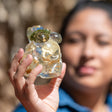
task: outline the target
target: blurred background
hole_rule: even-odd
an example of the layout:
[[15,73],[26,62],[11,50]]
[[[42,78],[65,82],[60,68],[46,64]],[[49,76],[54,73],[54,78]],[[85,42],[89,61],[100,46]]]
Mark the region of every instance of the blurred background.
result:
[[[70,10],[74,7],[76,3],[80,1],[85,1],[83,0],[38,0],[0,0],[0,112],[12,112],[12,111],[19,102],[15,96],[13,88],[8,78],[8,74],[7,72],[10,65],[11,58],[20,47],[25,48],[25,46],[28,42],[26,35],[26,31],[27,27],[35,25],[41,25],[53,31],[59,32],[62,22],[64,18]],[[99,0],[95,0],[93,1],[97,1]],[[105,0],[107,1],[109,0]]]

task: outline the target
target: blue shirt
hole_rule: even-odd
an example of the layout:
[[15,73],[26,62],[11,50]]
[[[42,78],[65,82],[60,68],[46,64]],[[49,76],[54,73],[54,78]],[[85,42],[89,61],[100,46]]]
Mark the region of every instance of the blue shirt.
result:
[[[59,100],[60,98],[59,103],[59,107],[57,111],[58,112],[91,112],[91,110],[86,107],[80,105],[75,102],[69,94],[62,89],[60,87],[59,92]],[[109,95],[108,96],[106,102],[109,108],[110,112],[112,112],[112,94],[111,94]],[[27,112],[24,107],[20,104],[19,104],[15,110],[14,112]]]

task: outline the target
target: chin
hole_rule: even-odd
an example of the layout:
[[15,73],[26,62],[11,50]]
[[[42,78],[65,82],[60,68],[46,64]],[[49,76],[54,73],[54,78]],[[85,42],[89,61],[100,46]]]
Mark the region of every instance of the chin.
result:
[[82,79],[78,79],[73,81],[73,83],[71,80],[71,84],[72,88],[73,88],[80,91],[85,92],[91,93],[92,91],[92,93],[96,91],[101,90],[102,86],[100,83],[97,83],[99,82],[89,78],[84,78]]

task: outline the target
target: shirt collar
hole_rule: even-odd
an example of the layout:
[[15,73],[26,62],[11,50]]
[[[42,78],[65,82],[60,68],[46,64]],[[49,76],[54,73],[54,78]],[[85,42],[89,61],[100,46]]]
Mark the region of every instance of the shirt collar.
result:
[[59,102],[59,106],[68,106],[79,112],[91,112],[90,109],[89,109],[78,104],[73,100],[69,94],[62,89],[60,87],[59,92],[59,100],[60,98]]
[[[92,111],[88,108],[80,105],[76,103],[68,93],[61,88],[59,90],[59,100],[60,98],[59,102],[59,106],[68,106],[79,112],[90,112]],[[106,102],[109,107],[110,112],[112,112],[112,94],[109,94],[107,97],[107,98]]]
[[110,112],[112,112],[112,94],[108,94],[106,101],[107,106],[108,105]]

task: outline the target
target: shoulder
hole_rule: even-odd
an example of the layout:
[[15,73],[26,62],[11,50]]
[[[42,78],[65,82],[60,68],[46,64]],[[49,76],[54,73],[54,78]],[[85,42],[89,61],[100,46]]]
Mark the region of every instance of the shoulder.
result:
[[112,94],[108,94],[106,102],[109,108],[110,112],[112,112]]
[[19,104],[13,112],[27,112],[23,106],[22,104]]

